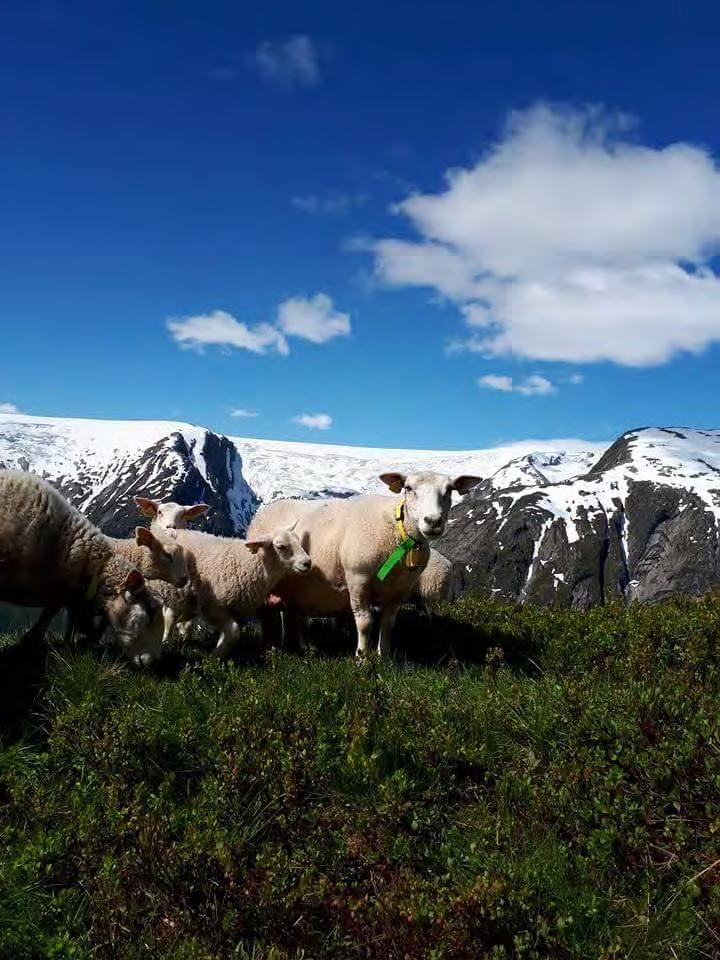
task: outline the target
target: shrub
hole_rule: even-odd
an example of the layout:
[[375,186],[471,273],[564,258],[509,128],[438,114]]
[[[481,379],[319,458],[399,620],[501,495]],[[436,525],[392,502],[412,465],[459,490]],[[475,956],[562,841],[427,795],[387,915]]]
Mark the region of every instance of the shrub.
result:
[[[717,717],[720,611],[712,599],[639,607],[556,612],[471,598],[439,609],[432,623],[407,616],[400,628],[400,648],[408,654],[419,637],[421,656],[359,667],[351,658],[270,656],[253,664],[222,664],[203,658],[190,659],[174,678],[140,674],[109,656],[56,649],[33,684],[30,711],[7,726],[0,752],[0,954],[11,958],[159,957],[173,960],[343,958],[635,958],[715,956],[720,925],[720,864],[716,863],[720,817],[720,734]],[[23,648],[0,649],[0,675],[8,679],[2,659]]]

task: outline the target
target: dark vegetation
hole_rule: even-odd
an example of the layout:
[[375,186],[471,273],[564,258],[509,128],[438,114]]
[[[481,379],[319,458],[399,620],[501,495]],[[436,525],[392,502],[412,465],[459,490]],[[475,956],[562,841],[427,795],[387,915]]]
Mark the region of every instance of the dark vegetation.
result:
[[140,958],[272,960],[311,958],[673,958],[720,957],[720,604],[711,598],[652,606],[556,612],[469,599],[442,611],[432,624],[409,614],[401,624],[396,662],[361,666],[328,650],[328,630],[316,630],[317,654],[307,657],[271,655],[224,665],[178,650],[160,675],[139,674],[108,651],[29,648],[11,641],[0,651],[0,956],[8,958]]

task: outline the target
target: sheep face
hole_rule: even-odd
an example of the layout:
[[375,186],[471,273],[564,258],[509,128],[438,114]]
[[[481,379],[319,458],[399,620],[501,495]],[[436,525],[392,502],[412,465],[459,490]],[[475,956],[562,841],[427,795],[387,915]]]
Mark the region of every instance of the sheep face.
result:
[[186,506],[171,502],[166,503],[141,497],[135,497],[134,500],[141,513],[145,516],[150,517],[157,528],[169,530],[174,529],[186,529],[190,522],[206,513],[209,509],[209,505],[202,503]]
[[281,566],[289,572],[302,575],[308,573],[311,568],[311,560],[294,531],[297,524],[297,521],[288,528],[283,529],[271,537],[246,542],[246,546],[251,552],[256,553],[261,549],[272,550],[279,561]]
[[160,541],[148,528],[138,527],[135,532],[136,543],[148,551],[149,564],[147,569],[142,568],[145,575],[148,579],[162,580],[179,587],[185,587],[188,582],[188,574],[185,550],[178,544],[171,541]]
[[162,601],[149,591],[142,575],[136,570],[132,570],[128,575],[118,594],[110,600],[106,607],[108,623],[128,657],[138,666],[147,666],[159,659],[164,625],[162,613]]
[[389,473],[381,475],[380,479],[395,493],[404,492],[406,525],[417,530],[425,540],[433,540],[440,536],[445,530],[452,501],[452,492],[466,493],[480,482],[482,478],[464,475],[454,478],[441,474],[430,472],[420,472],[415,474]]

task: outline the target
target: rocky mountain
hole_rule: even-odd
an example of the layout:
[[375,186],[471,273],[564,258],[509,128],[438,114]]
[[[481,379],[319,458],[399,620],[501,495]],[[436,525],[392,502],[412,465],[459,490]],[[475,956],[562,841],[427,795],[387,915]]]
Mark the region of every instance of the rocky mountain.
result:
[[454,563],[459,592],[478,591],[549,605],[583,607],[615,600],[656,600],[679,594],[700,594],[720,583],[720,431],[644,429],[624,433],[591,468],[575,478],[551,483],[535,463],[496,473],[453,509],[447,531],[438,546]]
[[0,466],[36,472],[51,482],[74,504],[110,535],[127,536],[142,521],[132,500],[134,494],[186,503],[207,502],[212,507],[203,523],[209,531],[227,535],[244,532],[257,507],[258,499],[244,478],[242,458],[231,440],[208,430],[180,423],[141,421],[99,421],[33,417],[16,414],[0,414]]

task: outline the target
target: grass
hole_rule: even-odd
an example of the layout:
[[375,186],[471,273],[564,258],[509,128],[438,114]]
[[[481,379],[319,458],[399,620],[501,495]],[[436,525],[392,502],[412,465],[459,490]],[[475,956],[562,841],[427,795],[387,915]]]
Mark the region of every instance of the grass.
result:
[[9,642],[0,652],[0,702],[5,704],[0,748],[0,956],[10,958],[166,958],[174,960],[342,958],[673,958],[720,956],[720,724],[718,720],[720,605],[710,598],[643,608],[553,612],[470,599],[442,610],[432,625],[409,615],[400,626],[397,661],[360,667],[345,656],[278,656],[224,665],[193,654],[165,676],[138,673],[107,652],[30,649]]

